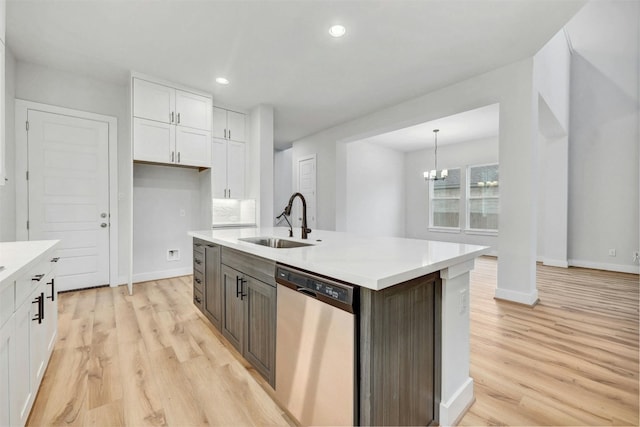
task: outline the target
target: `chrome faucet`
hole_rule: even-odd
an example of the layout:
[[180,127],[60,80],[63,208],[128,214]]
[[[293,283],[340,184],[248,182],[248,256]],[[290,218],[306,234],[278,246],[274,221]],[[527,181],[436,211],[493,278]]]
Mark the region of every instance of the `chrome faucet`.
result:
[[284,211],[284,215],[290,216],[293,202],[296,197],[300,198],[302,202],[303,211],[302,215],[301,238],[306,240],[308,235],[312,230],[307,227],[306,201],[304,197],[301,193],[298,192],[293,194],[290,198],[287,206]]

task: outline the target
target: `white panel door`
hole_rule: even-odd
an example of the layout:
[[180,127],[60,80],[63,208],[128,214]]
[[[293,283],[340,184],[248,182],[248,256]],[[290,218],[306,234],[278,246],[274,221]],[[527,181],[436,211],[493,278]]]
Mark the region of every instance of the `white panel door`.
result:
[[227,110],[216,107],[213,107],[212,137],[217,138],[226,139],[227,117]]
[[227,111],[227,138],[232,141],[245,142],[245,116],[244,114],[231,111]]
[[176,90],[176,125],[209,131],[211,130],[211,113],[212,103],[210,98],[178,90]]
[[134,78],[133,85],[134,95],[133,116],[166,123],[174,123],[176,119],[174,107],[175,105],[175,89],[155,83],[150,82],[136,78]]
[[212,187],[212,198],[226,198],[227,182],[227,141],[214,138],[212,140],[212,169],[211,173]]
[[227,151],[227,198],[240,199],[244,198],[245,190],[245,144],[228,140]]
[[[316,226],[316,157],[310,157],[308,158],[300,159],[298,162],[298,181],[297,185],[298,191],[305,197],[307,208],[307,224],[309,228],[314,229]],[[301,225],[302,221],[302,212],[301,203],[295,201],[296,205],[294,220],[296,225]]]
[[185,128],[180,126],[176,126],[176,150],[177,152],[176,163],[182,165],[206,167],[211,167],[211,141],[210,132],[197,129]]
[[175,126],[168,124],[138,118],[134,118],[133,147],[133,159],[139,161],[144,161],[164,163],[174,163],[176,155],[175,150]]
[[57,267],[56,287],[61,291],[109,284],[109,212],[108,123],[104,122],[32,110],[28,110],[29,129],[28,134],[29,192],[29,240],[60,239],[60,243],[55,255],[60,258]]

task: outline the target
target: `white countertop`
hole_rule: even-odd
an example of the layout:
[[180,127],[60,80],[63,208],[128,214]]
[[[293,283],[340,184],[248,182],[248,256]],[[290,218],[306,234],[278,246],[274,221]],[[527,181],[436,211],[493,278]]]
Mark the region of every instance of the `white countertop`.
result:
[[4,266],[4,269],[0,270],[0,285],[4,285],[5,283],[9,283],[17,278],[24,267],[27,269],[34,266],[38,258],[44,253],[52,249],[60,241],[56,240],[43,240],[40,241],[0,242],[0,266]]
[[[489,251],[490,247],[436,241],[386,237],[366,237],[348,233],[317,230],[313,230],[306,240],[288,237],[288,228],[283,227],[275,228],[255,228],[194,231],[188,232],[190,236],[320,274],[371,289],[378,290],[452,266],[475,258]],[[277,237],[314,244],[311,246],[286,249],[282,248],[272,248],[238,240],[249,237]],[[294,228],[294,236],[300,236],[300,228]]]

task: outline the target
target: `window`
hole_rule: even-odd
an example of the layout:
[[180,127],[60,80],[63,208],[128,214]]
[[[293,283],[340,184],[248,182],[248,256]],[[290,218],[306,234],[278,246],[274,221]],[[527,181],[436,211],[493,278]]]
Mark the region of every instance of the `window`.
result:
[[429,226],[435,228],[446,228],[459,229],[460,225],[460,169],[448,169],[448,177],[444,180],[430,181],[430,195],[429,199],[430,213],[430,221]]
[[472,166],[468,167],[467,174],[468,189],[467,193],[468,197],[467,210],[467,229],[485,231],[498,231],[499,207],[499,171],[498,164],[490,164],[492,165]]

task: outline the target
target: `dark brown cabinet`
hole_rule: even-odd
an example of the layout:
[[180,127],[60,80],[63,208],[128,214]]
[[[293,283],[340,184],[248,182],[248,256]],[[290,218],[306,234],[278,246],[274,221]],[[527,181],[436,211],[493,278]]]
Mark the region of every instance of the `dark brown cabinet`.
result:
[[222,332],[225,337],[254,367],[273,387],[275,380],[276,289],[274,277],[275,267],[274,262],[229,249],[223,247],[221,256],[222,268],[221,266],[224,300],[224,314],[222,326]]
[[223,301],[221,277],[220,250],[219,246],[213,244],[207,243],[204,248],[205,252],[204,303],[204,314],[219,331],[221,329],[223,308],[222,301]]

